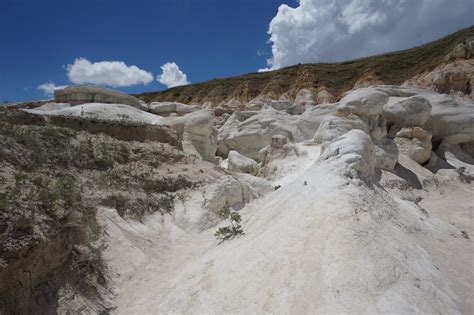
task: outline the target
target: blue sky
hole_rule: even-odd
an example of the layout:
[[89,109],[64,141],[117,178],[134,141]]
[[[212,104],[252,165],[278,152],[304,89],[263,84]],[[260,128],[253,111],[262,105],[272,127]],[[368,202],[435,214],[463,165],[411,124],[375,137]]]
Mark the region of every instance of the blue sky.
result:
[[[91,64],[104,61],[121,61],[128,66],[135,65],[142,71],[136,85],[129,82],[113,88],[130,93],[159,90],[167,87],[156,80],[164,64],[174,61],[181,72],[180,82],[198,82],[220,77],[234,76],[263,69],[275,69],[295,63],[342,60],[397,49],[406,48],[426,42],[473,24],[473,4],[467,0],[438,0],[435,6],[431,0],[406,1],[402,0],[303,0],[299,2],[292,0],[78,0],[0,0],[0,101],[14,101],[47,98],[38,86],[49,81],[57,85],[70,85],[73,80],[89,81],[83,78],[70,80],[67,65],[73,64],[77,58],[86,58]],[[83,75],[78,66],[78,77]],[[106,73],[110,78],[114,73]]]
[[[141,0],[130,1],[110,0],[78,1],[20,1],[0,0],[0,100],[18,100],[44,98],[44,93],[36,87],[49,79],[58,85],[69,84],[64,66],[73,63],[76,57],[84,57],[91,61],[118,60],[158,74],[163,63],[174,61],[187,74],[190,81],[195,82],[254,71],[265,64],[265,56],[258,56],[257,52],[266,49],[269,54],[267,28],[281,1],[263,1],[247,0],[233,1],[211,0],[198,1],[172,0],[161,1]],[[119,89],[126,92],[139,92],[166,88],[156,81],[149,84]]]

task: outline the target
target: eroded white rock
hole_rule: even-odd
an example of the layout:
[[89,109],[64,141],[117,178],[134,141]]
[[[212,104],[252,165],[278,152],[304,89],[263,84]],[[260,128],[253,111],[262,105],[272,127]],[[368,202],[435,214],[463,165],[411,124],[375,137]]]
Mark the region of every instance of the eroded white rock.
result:
[[383,108],[383,114],[388,124],[402,127],[423,126],[430,117],[432,106],[426,98],[422,96],[412,96],[412,97],[400,99],[396,98],[391,98]]
[[251,175],[256,175],[256,174],[258,170],[258,166],[256,161],[243,155],[236,151],[233,150],[229,152],[228,159],[228,168],[229,170],[243,173],[253,174]]
[[409,128],[402,128],[396,135],[394,139],[399,151],[400,152],[408,156],[415,161],[422,164],[430,159],[432,146],[431,140],[432,136],[431,132],[426,131],[419,127],[413,127]]
[[381,114],[384,106],[390,97],[385,93],[372,88],[363,88],[348,92],[341,100],[337,109],[339,112],[355,114],[359,116],[371,116]]

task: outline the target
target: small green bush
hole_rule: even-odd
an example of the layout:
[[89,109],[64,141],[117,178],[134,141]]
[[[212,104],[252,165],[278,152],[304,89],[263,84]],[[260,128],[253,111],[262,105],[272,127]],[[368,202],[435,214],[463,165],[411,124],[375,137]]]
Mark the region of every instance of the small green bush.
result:
[[460,181],[464,183],[469,184],[473,181],[474,181],[474,176],[470,175],[471,174],[466,173],[466,168],[464,167],[460,167],[456,169],[456,171],[458,174]]
[[231,210],[229,207],[225,207],[219,211],[218,214],[221,218],[230,220],[230,225],[220,228],[216,231],[214,235],[223,242],[223,241],[231,239],[238,235],[242,235],[244,234],[241,224],[240,226],[241,219],[241,215],[235,211]]
[[159,201],[160,209],[162,212],[163,213],[170,213],[174,208],[174,204],[175,196],[170,194],[166,194],[166,195],[160,198]]

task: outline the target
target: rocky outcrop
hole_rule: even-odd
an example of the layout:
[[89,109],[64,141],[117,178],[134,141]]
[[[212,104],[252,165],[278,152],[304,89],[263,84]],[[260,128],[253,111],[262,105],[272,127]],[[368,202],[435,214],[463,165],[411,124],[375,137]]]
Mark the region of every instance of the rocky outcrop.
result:
[[180,103],[174,102],[153,102],[150,104],[142,106],[142,109],[157,115],[165,116],[169,116],[172,114],[177,114],[178,116],[182,116],[199,110],[203,108],[198,105],[188,105]]
[[432,145],[431,140],[432,136],[431,132],[426,131],[418,127],[412,127],[410,128],[402,128],[396,135],[394,139],[397,146],[399,152],[406,155],[418,163],[422,164],[429,160],[431,155]]
[[325,86],[319,88],[316,96],[316,100],[317,104],[325,104],[334,103],[337,99]]
[[339,112],[353,114],[360,116],[372,116],[381,114],[384,106],[388,102],[389,97],[386,93],[370,88],[361,88],[363,89],[354,90],[347,93],[341,100],[337,109]]
[[302,114],[305,110],[305,109],[302,104],[302,103],[297,104],[292,102],[288,100],[271,100],[271,101],[265,104],[263,108],[268,108],[270,107],[276,110],[285,112],[291,115],[298,115]]
[[315,134],[313,139],[315,143],[322,144],[323,149],[331,143],[349,131],[353,129],[358,129],[368,133],[369,129],[368,125],[361,119],[356,115],[352,114],[346,115],[337,114],[326,117],[321,124]]
[[470,37],[465,40],[454,47],[454,48],[450,53],[446,55],[445,60],[448,61],[459,59],[466,59],[473,58],[474,56],[474,37]]
[[273,189],[267,181],[248,174],[241,174],[238,176],[225,176],[219,179],[219,181],[209,186],[204,193],[203,208],[201,216],[200,214],[199,225],[200,229],[205,229],[216,225],[220,220],[217,214],[219,211],[226,207],[231,208],[238,211],[251,201],[273,191]]
[[474,104],[463,104],[459,103],[452,97],[448,95],[430,94],[426,94],[425,96],[429,101],[432,106],[432,113],[426,124],[425,129],[430,130],[432,133],[434,143],[438,144],[442,142],[453,144],[465,143],[467,142],[474,141]]
[[105,134],[119,140],[144,142],[149,141],[167,143],[179,148],[182,148],[181,138],[174,129],[165,126],[146,124],[132,120],[128,121],[124,121],[110,120],[98,118],[84,118],[75,116],[63,115],[47,115],[22,111],[11,111],[0,113],[0,120],[14,124],[23,125],[47,126],[48,125],[68,128],[79,131],[85,131],[92,134]]
[[383,85],[383,83],[380,79],[378,75],[373,71],[369,71],[366,73],[354,84],[353,89],[367,88],[368,87],[379,85]]
[[301,89],[296,95],[294,102],[295,105],[301,108],[306,108],[310,107],[315,106],[318,104],[317,98],[312,90],[306,89]]
[[432,107],[428,100],[422,96],[412,96],[412,97],[400,99],[392,97],[384,107],[383,109],[383,113],[388,125],[395,125],[400,127],[423,126],[430,117]]
[[57,103],[68,103],[72,105],[76,105],[88,103],[99,103],[122,104],[129,105],[133,107],[140,108],[140,101],[136,98],[127,94],[112,90],[96,86],[84,85],[77,86],[70,86],[63,89],[57,90],[54,93],[54,101]]
[[298,120],[298,116],[292,115],[272,109],[248,113],[243,112],[234,113],[220,129],[218,139],[218,155],[227,156],[230,150],[235,150],[248,157],[254,159],[258,159],[258,152],[270,143],[272,136],[277,135],[285,136],[292,141],[302,141],[303,137],[297,128],[296,124]]
[[436,67],[434,70],[420,74],[404,83],[406,85],[416,86],[422,88],[428,88],[440,93],[451,94],[449,93],[458,91],[466,95],[471,95],[472,91],[472,85],[474,82],[474,59],[469,59],[467,60],[457,60],[446,64],[442,64]]
[[375,148],[369,135],[361,130],[354,129],[349,131],[330,144],[322,153],[319,158],[320,161],[326,161],[329,163],[338,163],[339,171],[346,177],[365,180],[373,175],[376,163]]
[[215,162],[215,156],[217,145],[217,131],[214,126],[214,116],[212,110],[201,110],[179,117],[172,117],[164,118],[159,125],[168,126],[177,131],[182,138],[183,152],[200,157],[207,161]]
[[324,105],[320,105],[307,108],[305,112],[300,116],[297,122],[297,126],[302,135],[305,139],[309,139],[313,138],[320,125],[324,120],[327,117],[335,113],[336,112],[337,104],[326,104]]
[[228,169],[232,171],[251,174],[252,175],[256,175],[258,170],[258,166],[256,161],[245,156],[236,151],[233,150],[229,152],[228,159]]

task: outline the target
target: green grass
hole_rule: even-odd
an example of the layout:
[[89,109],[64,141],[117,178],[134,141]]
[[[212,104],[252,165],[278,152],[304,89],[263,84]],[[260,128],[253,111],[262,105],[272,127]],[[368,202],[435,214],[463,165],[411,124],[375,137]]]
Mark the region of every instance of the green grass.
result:
[[224,100],[235,98],[247,101],[261,94],[268,94],[276,97],[284,93],[289,93],[291,97],[299,90],[303,88],[316,88],[324,86],[334,95],[338,98],[346,91],[351,89],[357,81],[365,74],[369,72],[373,73],[386,84],[400,84],[413,76],[422,72],[431,70],[441,63],[446,55],[458,44],[467,38],[474,36],[474,26],[471,26],[436,41],[411,49],[368,57],[339,63],[322,63],[297,65],[284,68],[274,71],[259,73],[251,73],[235,77],[216,79],[205,82],[172,88],[163,91],[143,93],[135,96],[146,102],[157,101],[176,101],[184,103],[194,102],[201,103],[208,101],[217,103]]

